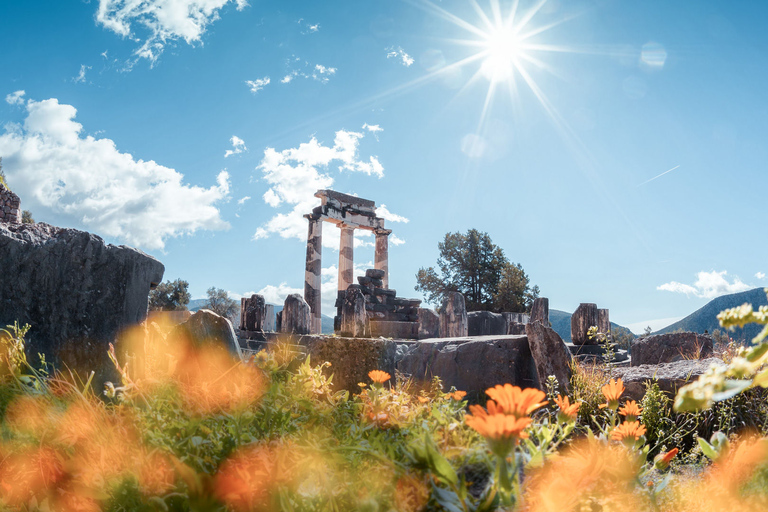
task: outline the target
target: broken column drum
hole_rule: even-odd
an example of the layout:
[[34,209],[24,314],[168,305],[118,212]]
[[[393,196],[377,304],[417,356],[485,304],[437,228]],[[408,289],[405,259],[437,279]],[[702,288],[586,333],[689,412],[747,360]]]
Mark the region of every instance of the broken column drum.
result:
[[354,229],[362,229],[372,231],[376,234],[375,268],[384,270],[383,284],[385,289],[388,281],[388,237],[391,231],[384,228],[384,219],[376,216],[375,202],[330,190],[320,190],[314,196],[321,199],[321,205],[313,209],[312,213],[304,216],[309,222],[305,276],[304,298],[310,308],[312,317],[311,332],[317,334],[321,332],[321,279],[322,257],[322,222],[330,222],[336,224],[341,230],[339,258],[338,291],[346,291],[349,286],[353,284],[354,257]]

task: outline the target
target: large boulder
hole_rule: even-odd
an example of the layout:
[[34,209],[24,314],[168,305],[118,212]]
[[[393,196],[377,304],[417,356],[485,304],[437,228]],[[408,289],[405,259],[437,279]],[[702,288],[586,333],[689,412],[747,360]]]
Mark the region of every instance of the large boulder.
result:
[[504,315],[487,311],[475,311],[467,313],[468,329],[468,336],[507,335],[507,320]]
[[464,296],[458,292],[447,292],[442,304],[437,312],[440,317],[440,333],[442,337],[451,338],[468,336],[468,320]]
[[426,308],[418,308],[419,324],[419,339],[436,338],[440,337],[440,317],[434,310]]
[[[37,364],[37,353],[44,354],[47,360],[60,368],[67,367],[84,375],[94,370],[94,387],[99,391],[104,380],[115,380],[119,377],[107,354],[109,344],[117,341],[120,333],[128,327],[142,322],[147,317],[148,295],[150,288],[160,283],[164,272],[164,266],[151,256],[130,247],[107,244],[98,236],[83,231],[55,227],[44,223],[30,224],[0,224],[0,327],[17,322],[32,325],[27,337],[27,354],[31,364]],[[118,356],[124,356],[118,343]]]
[[194,313],[187,322],[179,325],[171,332],[170,339],[175,340],[186,340],[196,347],[213,346],[224,348],[234,357],[242,358],[241,350],[231,321],[227,318],[223,317],[208,309],[201,309]]
[[540,321],[525,324],[526,332],[531,353],[536,366],[540,389],[544,389],[548,376],[555,375],[561,388],[561,392],[568,392],[570,388],[570,380],[572,373],[571,365],[572,359],[570,351],[558,333]]
[[667,392],[672,398],[681,387],[691,381],[695,380],[713,365],[725,365],[723,361],[717,358],[698,360],[683,360],[667,363],[617,368],[613,370],[613,378],[622,378],[626,391],[622,396],[624,399],[641,400],[645,393],[645,383],[656,379],[661,390]]
[[631,344],[631,366],[638,366],[648,364],[655,364],[672,362],[684,359],[705,359],[713,356],[713,341],[710,336],[698,334],[693,332],[683,332],[648,336],[637,339]]
[[498,384],[508,383],[523,387],[537,387],[536,371],[526,336],[484,336],[480,337],[446,338],[425,340],[412,344],[405,350],[397,364],[397,368],[401,373],[409,375],[417,381],[429,381],[436,375],[442,380],[444,389],[448,390],[453,385],[459,390],[466,391],[470,400],[483,403],[487,398],[485,390]]

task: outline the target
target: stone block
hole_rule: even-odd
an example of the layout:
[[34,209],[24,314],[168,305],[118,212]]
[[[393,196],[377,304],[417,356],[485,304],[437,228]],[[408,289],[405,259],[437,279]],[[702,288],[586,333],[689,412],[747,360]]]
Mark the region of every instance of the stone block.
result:
[[395,321],[390,321],[370,320],[370,333],[371,337],[381,337],[397,339],[418,339],[419,331],[419,322]]
[[440,337],[440,317],[434,310],[426,308],[419,308],[419,327],[418,338],[421,339],[436,338]]
[[282,319],[281,332],[299,334],[309,334],[311,323],[311,313],[309,305],[304,300],[300,294],[289,294],[285,301],[282,312]]
[[692,332],[683,332],[648,336],[634,340],[631,346],[632,357],[630,366],[638,366],[648,364],[657,364],[678,361],[684,359],[705,359],[713,356],[713,339],[707,335],[703,335]]
[[501,314],[487,311],[475,311],[467,313],[468,329],[468,336],[506,335],[508,330],[505,316]]
[[534,299],[531,309],[530,318],[529,322],[532,323],[538,321],[546,326],[550,326],[549,315],[549,305],[548,298],[542,297]]
[[597,339],[588,339],[587,332],[590,327],[598,325],[598,310],[596,304],[592,303],[581,303],[571,317],[571,335],[572,343],[578,345],[595,345],[599,343]]
[[339,333],[341,336],[354,337],[365,337],[368,335],[365,297],[359,289],[350,286],[346,291],[344,302],[341,308],[341,327]]
[[645,365],[622,368],[615,368],[613,372],[614,376],[622,379],[626,390],[621,399],[629,399],[638,401],[642,399],[646,391],[645,383],[656,379],[660,389],[673,398],[681,387],[691,381],[695,380],[709,369],[711,365],[721,366],[725,364],[722,360],[715,358],[698,360],[681,360],[673,362],[650,365]]
[[206,309],[201,309],[194,313],[187,322],[180,324],[171,332],[170,339],[180,340],[185,339],[195,347],[212,346],[217,346],[227,350],[233,357],[241,359],[242,355],[233,326],[230,320]]
[[374,279],[379,279],[379,280],[383,279],[385,275],[385,271],[381,269],[367,269],[365,276]]
[[442,304],[438,310],[440,318],[440,332],[442,337],[447,337],[451,338],[460,337],[464,337],[468,335],[468,320],[464,296],[458,292],[447,292]]

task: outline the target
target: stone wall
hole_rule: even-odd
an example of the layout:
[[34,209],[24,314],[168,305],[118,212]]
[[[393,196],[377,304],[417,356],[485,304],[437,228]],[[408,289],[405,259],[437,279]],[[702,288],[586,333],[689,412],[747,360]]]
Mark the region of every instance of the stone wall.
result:
[[20,198],[15,194],[0,183],[0,222],[19,224],[22,222],[22,212],[20,204]]

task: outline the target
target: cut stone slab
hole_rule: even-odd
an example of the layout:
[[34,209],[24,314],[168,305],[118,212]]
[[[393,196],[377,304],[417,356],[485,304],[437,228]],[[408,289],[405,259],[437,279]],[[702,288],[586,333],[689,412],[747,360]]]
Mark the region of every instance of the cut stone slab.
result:
[[197,347],[202,347],[208,345],[219,346],[225,349],[234,357],[241,359],[242,353],[234,329],[230,320],[217,314],[211,310],[201,309],[194,313],[188,321],[176,327],[170,335],[170,339],[185,339]]
[[371,320],[369,322],[371,337],[380,337],[407,340],[411,339],[414,340],[419,338],[419,322],[395,321]]
[[645,382],[651,381],[656,377],[660,389],[668,394],[673,398],[680,387],[691,381],[695,380],[713,365],[721,366],[726,364],[721,360],[716,358],[698,360],[682,360],[674,362],[651,365],[644,365],[613,369],[613,377],[622,379],[626,390],[621,398],[640,401],[645,393]]
[[487,399],[485,390],[496,385],[508,383],[522,387],[536,387],[538,382],[536,370],[526,336],[483,336],[479,337],[446,338],[423,340],[412,344],[405,350],[397,364],[397,368],[400,372],[411,376],[417,381],[430,381],[435,375],[441,378],[445,391],[454,386],[459,390],[466,391],[471,401],[484,403]]
[[632,366],[639,366],[645,364],[655,364],[671,362],[686,359],[705,359],[713,356],[713,340],[710,336],[689,332],[683,332],[648,336],[636,339],[631,345],[632,357]]
[[571,367],[572,359],[571,353],[558,333],[548,326],[544,325],[540,320],[535,322],[526,324],[525,328],[531,353],[536,366],[540,389],[546,389],[545,385],[548,377],[553,374],[557,379],[562,392],[568,393],[570,389],[570,380],[572,373]]
[[419,322],[419,329],[418,338],[423,339],[436,338],[440,337],[440,333],[439,329],[440,325],[440,318],[436,311],[428,308],[418,308]]
[[94,388],[99,394],[106,380],[118,382],[119,377],[107,354],[110,343],[115,343],[119,358],[123,355],[118,339],[121,331],[144,321],[147,315],[149,289],[162,281],[164,266],[154,258],[131,247],[107,244],[98,236],[83,231],[55,227],[44,223],[28,224],[0,224],[0,327],[17,322],[31,325],[27,338],[26,353],[31,364],[37,365],[38,353],[45,354],[46,360],[62,370],[66,366],[85,377],[94,370]]
[[600,342],[595,338],[591,339],[586,335],[590,327],[598,325],[598,312],[597,305],[593,303],[581,303],[571,317],[571,335],[572,343],[576,345],[596,345]]
[[488,311],[475,311],[467,313],[468,327],[468,336],[474,336],[497,335],[506,335],[508,330],[507,325],[507,320],[503,314],[495,313]]
[[468,336],[468,320],[464,296],[458,292],[448,292],[442,304],[438,310],[440,318],[440,330],[441,336],[451,338]]

